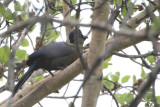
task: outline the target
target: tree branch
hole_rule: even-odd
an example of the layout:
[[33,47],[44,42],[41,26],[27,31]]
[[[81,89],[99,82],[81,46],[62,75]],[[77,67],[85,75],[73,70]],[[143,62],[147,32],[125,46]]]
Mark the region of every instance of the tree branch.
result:
[[[103,53],[104,55],[105,46],[105,42],[107,34],[107,31],[103,31],[96,29],[92,29],[92,38],[89,46],[90,48],[89,52],[88,50],[88,54],[87,63],[89,68],[96,67],[96,68],[90,71],[85,71],[84,78],[86,80],[84,85],[83,86],[83,92],[82,103],[82,107],[96,107],[97,101],[101,90],[103,86],[102,81],[102,68],[104,57],[100,58],[98,57]],[[110,11],[109,5],[109,1],[107,0],[96,0],[95,3],[95,9],[93,12],[92,23],[98,23],[100,22],[106,24],[108,23],[109,9]],[[96,58],[99,58],[98,62],[97,66],[93,66],[93,64],[97,62]]]
[[152,71],[148,76],[147,80],[146,81],[142,86],[142,87],[139,92],[135,99],[131,101],[130,105],[128,106],[131,107],[137,107],[141,100],[147,92],[149,88],[150,88],[152,84],[155,80],[157,76],[158,72],[159,74],[160,68],[160,60],[159,60],[156,66],[156,67],[153,68]]
[[[79,59],[69,66],[64,70],[60,72],[56,72],[58,73],[56,74],[53,79],[50,75],[48,78],[47,78],[29,87],[27,87],[21,91],[18,92],[13,99],[14,102],[17,102],[13,104],[17,107],[18,107],[18,105],[21,107],[23,106],[26,107],[23,105],[19,105],[19,104],[23,104],[23,103],[28,105],[28,102],[30,105],[34,105],[34,104],[42,99],[49,94],[56,90],[57,90],[62,87],[83,71],[83,68],[79,60]],[[113,49],[112,47],[111,53],[106,55],[105,58],[106,59],[110,57],[114,51],[118,51],[126,48],[133,45],[134,44],[136,44],[145,40],[144,38],[140,39],[134,38],[132,38],[121,36],[118,43]],[[106,40],[106,47],[110,45],[114,40],[113,38]],[[139,31],[136,33],[145,32],[145,29],[143,29]],[[87,52],[84,56],[84,58],[85,60],[87,56]],[[33,101],[29,101],[34,97],[34,103]],[[155,35],[160,34],[160,31],[155,34]],[[1,107],[5,107],[6,102],[5,104]],[[21,99],[21,100],[18,99],[22,98]],[[39,87],[37,86],[40,85]],[[22,97],[23,95],[23,99]],[[31,91],[32,90],[34,91]]]

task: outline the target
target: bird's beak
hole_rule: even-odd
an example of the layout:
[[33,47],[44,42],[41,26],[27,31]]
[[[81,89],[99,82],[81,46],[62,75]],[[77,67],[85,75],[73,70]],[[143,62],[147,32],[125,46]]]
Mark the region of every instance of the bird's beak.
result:
[[84,40],[88,38],[88,37],[83,35],[83,38]]

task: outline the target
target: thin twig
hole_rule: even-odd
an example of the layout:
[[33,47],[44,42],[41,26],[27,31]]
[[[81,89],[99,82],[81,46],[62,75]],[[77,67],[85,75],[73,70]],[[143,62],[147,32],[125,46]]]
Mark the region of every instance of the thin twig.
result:
[[119,107],[118,101],[117,100],[110,90],[109,90],[105,84],[103,83],[104,88],[108,91],[114,100],[117,106],[118,107]]
[[[135,62],[135,63],[145,67],[145,65],[140,63],[136,61],[132,58],[129,59],[134,62]],[[126,55],[127,55],[124,51],[120,51],[122,52]]]
[[38,101],[39,106],[42,107],[43,107],[41,103],[39,102]]
[[150,88],[152,83],[156,80],[157,74],[159,73],[160,69],[160,60],[158,60],[158,62],[156,66],[156,67],[153,68],[151,74],[150,72],[146,81],[143,85],[141,89],[140,88],[138,95],[134,98],[136,99],[132,100],[129,106],[130,107],[137,107],[137,106],[140,102],[141,100],[147,92],[149,88]]
[[153,52],[153,51],[143,54],[139,55],[132,55],[122,54],[117,52],[113,52],[113,54],[124,58],[145,58],[151,55],[158,56],[160,56],[160,54],[155,55]]
[[63,95],[64,97],[69,87],[70,83],[68,83],[64,93]]
[[[146,68],[150,69],[152,67],[150,66],[149,66],[147,62],[141,57],[140,59],[141,59],[143,64],[144,64]],[[141,52],[140,51],[136,45],[133,45],[138,54],[141,55]]]

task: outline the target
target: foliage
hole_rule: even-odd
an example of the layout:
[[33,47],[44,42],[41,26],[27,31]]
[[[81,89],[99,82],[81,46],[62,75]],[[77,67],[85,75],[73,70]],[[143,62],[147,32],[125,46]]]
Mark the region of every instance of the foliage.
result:
[[154,61],[154,56],[148,56],[147,59],[151,65]]
[[18,49],[15,56],[17,56],[15,57],[21,60],[23,60],[27,59],[27,54],[26,50],[24,50]]
[[128,104],[133,98],[133,94],[129,93],[125,93],[121,94],[116,94],[115,96],[120,104],[123,105],[124,104]]
[[127,75],[125,76],[121,79],[122,84],[123,83],[129,82],[127,81],[130,79],[130,75]]
[[0,54],[1,52],[0,57],[0,63],[4,64],[8,62],[10,54],[10,50],[8,46],[4,45],[6,46],[1,47],[0,50]]
[[107,59],[103,62],[103,69],[107,69],[109,65],[110,65],[112,64],[108,62],[110,62],[112,57],[111,57]]
[[42,74],[41,76],[34,77],[32,80],[35,82],[37,82],[43,79],[43,78]]

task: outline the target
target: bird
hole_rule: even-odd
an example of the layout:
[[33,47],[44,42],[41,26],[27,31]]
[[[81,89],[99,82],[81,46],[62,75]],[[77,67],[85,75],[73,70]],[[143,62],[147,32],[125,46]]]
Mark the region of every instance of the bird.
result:
[[[80,29],[76,30],[77,29],[75,29],[71,31],[69,35],[69,43],[63,42],[54,42],[43,47],[34,52],[30,55],[29,56],[27,62],[26,60],[26,65],[30,66],[29,67],[28,71],[21,77],[19,81],[15,86],[12,92],[12,95],[13,97],[22,86],[25,82],[31,75],[34,71],[40,69],[40,68],[46,70],[53,76],[54,76],[51,71],[52,70],[61,70],[63,69],[75,61],[79,57],[78,52],[76,48],[76,39],[78,44],[80,48],[81,53],[83,51],[82,47],[83,47],[84,40],[88,37],[83,35]],[[76,33],[77,30],[77,34]],[[76,38],[77,36],[77,40]]]

